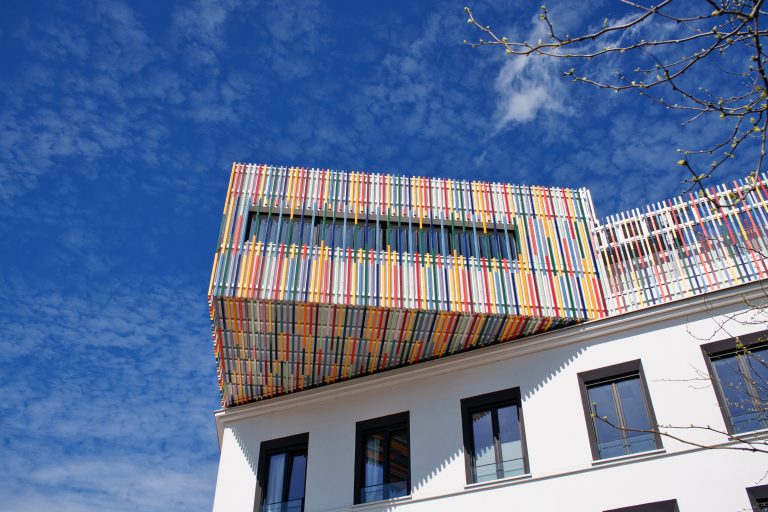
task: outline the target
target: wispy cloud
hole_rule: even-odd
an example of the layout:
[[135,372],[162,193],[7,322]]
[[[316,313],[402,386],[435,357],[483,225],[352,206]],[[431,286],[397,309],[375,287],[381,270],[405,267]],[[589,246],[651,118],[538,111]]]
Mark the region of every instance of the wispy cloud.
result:
[[495,90],[499,96],[499,102],[496,113],[496,131],[500,130],[510,123],[524,123],[534,120],[539,112],[548,111],[562,113],[566,112],[562,83],[557,82],[559,78],[556,66],[552,62],[532,57],[523,57],[504,62],[494,83]]
[[211,414],[217,400],[215,371],[210,348],[206,306],[200,289],[164,283],[139,284],[129,281],[101,282],[98,288],[90,289],[85,284],[65,289],[28,279],[15,278],[3,282],[2,300],[11,306],[7,316],[0,321],[3,334],[0,344],[6,356],[0,366],[2,373],[16,377],[0,385],[4,398],[0,411],[20,420],[0,425],[0,439],[5,447],[0,469],[4,477],[0,490],[2,503],[20,504],[18,510],[45,510],[59,500],[72,510],[182,510],[195,509],[212,499],[216,463],[215,436]]
[[217,55],[225,46],[225,23],[232,10],[239,6],[240,2],[236,0],[219,1],[205,0],[196,0],[174,11],[171,29],[171,35],[178,45],[184,45],[186,49],[183,53],[191,63],[196,64],[218,65],[219,60]]
[[[9,487],[8,482],[0,483],[0,492],[5,508],[19,512],[37,512],[45,510],[55,510],[65,512],[89,512],[97,510],[126,511],[147,510],[203,510],[202,504],[211,502],[211,479],[215,477],[209,465],[206,471],[186,466],[179,466],[175,461],[156,457],[133,458],[126,460],[106,453],[100,456],[88,457],[73,457],[66,460],[54,460],[41,467],[32,468],[22,460],[15,460],[15,471],[28,471],[29,487]],[[45,488],[45,492],[32,490]]]

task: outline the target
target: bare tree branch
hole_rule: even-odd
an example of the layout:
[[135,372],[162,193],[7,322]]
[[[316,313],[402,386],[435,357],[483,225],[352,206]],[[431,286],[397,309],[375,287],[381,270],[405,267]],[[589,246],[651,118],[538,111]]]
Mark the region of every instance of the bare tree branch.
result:
[[[571,67],[561,74],[571,81],[614,92],[635,91],[667,110],[690,114],[682,124],[702,123],[714,118],[722,124],[722,136],[714,143],[703,147],[680,149],[684,157],[679,162],[689,176],[683,180],[690,189],[697,189],[702,196],[710,197],[702,183],[739,153],[746,153],[751,161],[744,174],[757,175],[764,170],[768,128],[768,81],[765,46],[768,30],[762,22],[764,0],[708,0],[695,6],[682,0],[662,0],[653,6],[631,0],[621,0],[626,12],[622,18],[611,21],[606,17],[599,28],[586,30],[573,36],[560,33],[546,6],[541,6],[538,16],[544,36],[535,42],[520,40],[497,34],[491,27],[480,22],[472,10],[466,7],[467,22],[482,33],[483,38],[464,42],[472,48],[497,46],[512,58],[541,58],[570,63]],[[616,60],[626,68],[614,74],[614,79],[606,78],[606,67]],[[728,80],[709,79],[704,85],[699,77],[715,74]],[[734,71],[719,68],[725,55]],[[699,75],[690,75],[697,67]]]

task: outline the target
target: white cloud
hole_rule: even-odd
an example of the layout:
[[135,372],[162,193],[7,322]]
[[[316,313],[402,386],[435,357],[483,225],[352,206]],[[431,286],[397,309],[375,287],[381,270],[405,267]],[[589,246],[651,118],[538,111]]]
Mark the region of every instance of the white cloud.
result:
[[560,85],[555,82],[558,78],[551,66],[541,61],[529,64],[533,58],[527,57],[508,61],[504,63],[494,83],[494,87],[499,96],[499,102],[496,113],[496,127],[497,131],[503,128],[510,123],[523,123],[531,121],[542,111],[565,112],[565,108]]
[[24,463],[20,469],[29,470],[28,479],[31,487],[9,488],[6,481],[0,485],[0,497],[4,509],[19,512],[35,512],[51,510],[66,512],[79,512],[105,510],[116,512],[141,510],[146,511],[178,511],[211,509],[212,497],[211,480],[215,477],[213,464],[203,468],[180,467],[175,460],[155,457],[114,457],[106,455],[102,457],[74,457],[68,460],[60,460],[35,468],[30,468]]
[[25,278],[3,280],[0,298],[9,305],[9,313],[0,320],[0,347],[5,355],[0,372],[15,378],[0,384],[0,413],[15,420],[0,423],[0,437],[4,453],[0,460],[0,502],[10,510],[188,510],[205,508],[212,500],[216,462],[216,436],[211,412],[217,405],[217,386],[204,291],[177,283],[148,283],[143,286],[134,280],[109,279],[65,288]]
[[[494,89],[497,95],[497,106],[494,116],[496,134],[510,124],[526,123],[535,119],[539,113],[547,111],[564,113],[568,110],[564,102],[566,95],[563,90],[563,85],[560,81],[561,65],[556,59],[539,57],[535,55],[527,56],[507,56],[502,53],[503,48],[495,46],[487,49],[505,57],[494,82]],[[536,15],[530,21],[523,37],[518,36],[517,32],[522,32],[519,27],[513,27],[510,36],[511,40],[537,41],[545,36],[544,26]]]

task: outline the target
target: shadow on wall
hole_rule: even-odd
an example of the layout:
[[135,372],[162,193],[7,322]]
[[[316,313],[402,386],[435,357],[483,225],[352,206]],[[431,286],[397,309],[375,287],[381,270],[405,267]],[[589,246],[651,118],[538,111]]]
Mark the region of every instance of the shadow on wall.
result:
[[[522,402],[529,400],[558,375],[575,362],[595,341],[583,344],[566,346],[549,350],[544,354],[539,352],[511,359],[505,359],[479,367],[471,368],[452,373],[448,385],[441,379],[439,383],[428,384],[424,387],[434,386],[435,396],[445,398],[426,402],[420,417],[439,418],[443,420],[438,426],[441,430],[419,440],[427,445],[418,451],[427,453],[431,464],[419,473],[417,464],[412,464],[412,487],[415,494],[422,494],[428,500],[430,495],[436,497],[451,492],[464,491],[464,484],[467,484],[460,400],[507,389],[519,388]],[[598,344],[618,340],[617,336],[599,340]],[[526,411],[523,405],[523,416],[525,422]],[[457,486],[457,477],[463,485]],[[483,489],[477,489],[466,492],[477,492]],[[578,396],[577,388],[573,393]],[[390,506],[387,510],[395,509]],[[414,427],[412,419],[412,432]]]
[[[607,343],[622,343],[623,336],[619,333],[579,343],[527,354],[516,358],[508,358],[461,370],[451,372],[448,378],[430,378],[410,384],[418,387],[415,400],[404,396],[404,402],[411,413],[411,478],[412,492],[415,497],[428,500],[454,492],[477,492],[484,489],[465,490],[466,475],[460,401],[464,399],[507,389],[519,388],[525,420],[530,416],[524,404],[537,394],[543,392],[548,384],[572,365],[591,348]],[[238,446],[246,460],[255,480],[258,470],[258,443],[253,443],[256,426],[250,421],[242,425],[235,423],[230,427]],[[380,507],[369,510],[394,511],[397,507],[397,502],[381,502]],[[572,384],[574,398],[579,396],[575,375]],[[352,505],[350,495],[347,502],[339,503],[340,509]],[[558,439],[550,439],[550,448],[557,449]],[[494,346],[474,350],[494,352]],[[353,449],[355,440],[348,439],[348,449]],[[506,343],[518,343],[526,341],[522,339]],[[413,460],[414,455],[421,460]],[[335,386],[329,385],[329,391]]]
[[258,466],[258,445],[254,446],[247,442],[248,435],[243,431],[245,430],[236,423],[231,426],[231,430],[235,439],[253,474],[254,478],[257,476]]

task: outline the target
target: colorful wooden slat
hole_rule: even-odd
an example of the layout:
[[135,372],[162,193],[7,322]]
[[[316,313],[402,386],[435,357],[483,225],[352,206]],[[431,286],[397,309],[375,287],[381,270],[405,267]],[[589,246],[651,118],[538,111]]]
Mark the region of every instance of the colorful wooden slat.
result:
[[[223,220],[209,288],[210,308],[223,404],[229,406],[430,359],[607,315],[603,298],[594,292],[601,279],[589,253],[594,215],[588,191],[333,171],[234,163],[223,212]],[[441,237],[458,226],[466,230],[478,250],[478,235],[503,230],[515,232],[517,258],[494,259],[456,254],[407,253],[385,245],[376,250],[353,250],[347,247],[267,243],[247,239],[248,217],[254,211],[272,215],[280,222],[301,218],[314,230],[316,218],[343,223],[344,229],[359,224],[382,221],[408,227],[409,233],[425,226],[439,226]]]
[[644,211],[635,210],[610,216],[594,229],[595,245],[603,268],[600,272],[609,315],[619,314],[763,279],[768,278],[768,198],[764,175],[732,182],[732,186],[722,185],[708,189],[708,197],[688,195],[647,206]]
[[[677,198],[596,221],[589,191],[451,180],[235,163],[232,169],[209,287],[210,310],[223,406],[232,406],[407,365],[582,322],[652,306],[768,277],[768,194],[764,176],[710,189],[724,207],[716,208],[707,198]],[[388,240],[366,250],[326,245],[317,232],[321,226],[340,225],[342,234],[356,226],[376,225],[404,226],[409,237],[432,225],[441,238],[460,228],[474,245],[471,256],[445,250],[439,254],[399,251]],[[299,221],[311,231],[304,243],[278,243],[277,237],[264,241],[246,236],[251,212],[269,215],[281,227]],[[514,250],[506,239],[508,259],[478,257],[482,234],[514,232]]]

